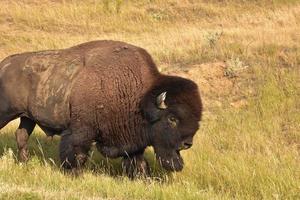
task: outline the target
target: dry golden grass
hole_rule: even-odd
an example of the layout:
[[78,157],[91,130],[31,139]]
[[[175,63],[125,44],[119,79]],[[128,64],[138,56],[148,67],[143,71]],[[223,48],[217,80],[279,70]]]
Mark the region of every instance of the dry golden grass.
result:
[[52,142],[47,141],[44,134],[37,129],[30,140],[32,159],[26,165],[20,164],[13,159],[16,149],[14,135],[15,123],[1,130],[0,143],[3,155],[0,161],[0,198],[7,199],[180,199],[300,199],[300,58],[300,3],[296,0],[247,1],[229,0],[142,0],[138,1],[78,0],[27,0],[15,1],[1,0],[0,5],[0,59],[15,53],[48,49],[64,48],[87,41],[99,39],[110,39],[126,41],[143,47],[150,52],[162,72],[187,76],[196,81],[202,91],[205,107],[204,118],[192,149],[183,153],[186,164],[183,172],[171,175],[163,172],[155,163],[151,149],[146,153],[156,179],[130,181],[121,175],[120,160],[106,160],[95,152],[92,157],[85,172],[81,177],[75,178],[63,174],[59,169],[57,149],[58,137]]

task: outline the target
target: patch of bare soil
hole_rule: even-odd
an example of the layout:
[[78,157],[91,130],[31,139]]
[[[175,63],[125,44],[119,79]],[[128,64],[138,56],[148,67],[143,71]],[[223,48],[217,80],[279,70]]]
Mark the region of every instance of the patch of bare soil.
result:
[[194,65],[189,67],[172,69],[166,69],[165,73],[172,75],[180,76],[186,78],[190,79],[194,81],[198,84],[203,101],[204,105],[204,109],[207,111],[216,107],[220,107],[231,106],[235,108],[242,108],[248,105],[247,97],[255,92],[251,86],[251,79],[249,76],[249,70],[245,69],[237,72],[234,77],[228,75],[229,66],[224,62],[216,62],[214,63],[207,63],[198,65]]

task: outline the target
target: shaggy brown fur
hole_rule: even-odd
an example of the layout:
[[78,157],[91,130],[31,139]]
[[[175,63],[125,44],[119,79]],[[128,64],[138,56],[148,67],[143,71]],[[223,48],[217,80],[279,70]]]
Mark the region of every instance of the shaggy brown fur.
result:
[[[169,170],[181,170],[184,165],[178,150],[189,148],[201,118],[202,105],[196,84],[189,80],[178,77],[161,75],[158,71],[150,55],[143,49],[126,43],[114,41],[93,41],[63,50],[35,52],[10,56],[0,63],[0,129],[13,119],[21,116],[21,124],[16,133],[21,159],[27,160],[27,141],[36,123],[49,135],[58,134],[62,135],[60,150],[61,159],[66,168],[78,167],[84,163],[92,142],[96,142],[99,150],[103,155],[110,157],[124,156],[125,169],[132,169],[128,164],[131,159],[138,163],[128,174],[133,175],[134,171],[149,172],[148,165],[142,155],[146,147],[152,145],[162,166]],[[166,96],[161,103],[168,107],[162,109],[158,102],[158,97],[166,91]]]

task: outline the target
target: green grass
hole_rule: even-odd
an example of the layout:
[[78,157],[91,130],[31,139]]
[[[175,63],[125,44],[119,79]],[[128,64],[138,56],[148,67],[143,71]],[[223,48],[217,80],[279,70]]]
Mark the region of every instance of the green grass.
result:
[[[146,155],[154,172],[151,178],[132,181],[122,175],[120,159],[110,160],[104,158],[93,149],[87,167],[78,178],[61,172],[58,156],[59,137],[55,137],[52,142],[37,128],[29,140],[31,160],[25,164],[19,163],[15,157],[17,153],[14,135],[16,123],[11,124],[0,131],[0,199],[233,199],[300,199],[300,44],[300,14],[300,4],[297,0],[249,1],[226,0],[220,1],[163,0],[121,1],[80,0],[42,1],[33,0],[9,1],[0,1],[0,58],[16,53],[46,49],[64,48],[83,42],[98,39],[112,39],[126,41],[146,48],[151,54],[162,72],[169,73],[175,70],[180,74],[192,69],[198,69],[200,64],[206,63],[207,67],[212,67],[212,63],[225,61],[224,77],[214,77],[213,70],[208,70],[213,78],[220,79],[221,89],[215,89],[211,78],[203,79],[203,74],[195,70],[191,77],[203,89],[204,111],[201,127],[195,137],[194,146],[183,154],[186,165],[183,171],[179,173],[169,174],[162,170],[155,161],[152,149],[147,150]],[[241,100],[248,102],[243,106],[232,106],[232,103]],[[226,93],[227,87],[221,83],[225,79],[233,84]]]

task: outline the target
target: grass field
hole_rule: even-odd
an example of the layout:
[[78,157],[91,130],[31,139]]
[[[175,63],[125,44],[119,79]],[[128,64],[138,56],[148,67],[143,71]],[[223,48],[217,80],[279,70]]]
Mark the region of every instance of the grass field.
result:
[[181,173],[168,174],[158,167],[151,149],[147,150],[147,157],[153,170],[152,178],[131,181],[122,175],[120,160],[108,160],[93,151],[87,167],[82,175],[76,178],[61,172],[58,160],[58,136],[51,141],[37,128],[30,139],[31,160],[25,164],[19,163],[16,158],[17,153],[14,134],[17,123],[12,123],[0,131],[0,199],[179,199],[300,199],[300,4],[298,0],[145,0],[83,0],[0,0],[0,59],[15,53],[48,49],[64,48],[87,41],[101,39],[110,39],[126,41],[145,48],[150,52],[162,72],[189,77],[198,83],[201,90],[204,103],[203,121],[195,139],[193,148],[183,153],[186,165]]

